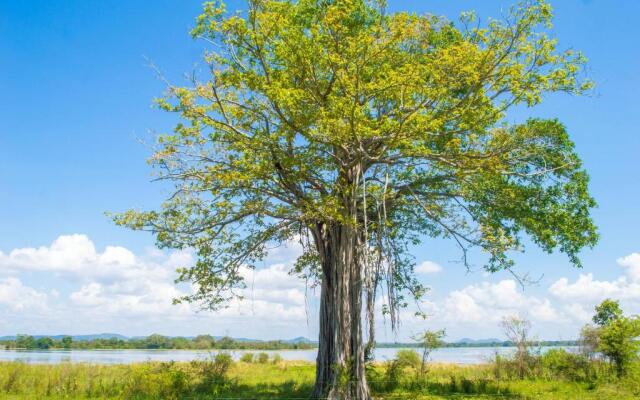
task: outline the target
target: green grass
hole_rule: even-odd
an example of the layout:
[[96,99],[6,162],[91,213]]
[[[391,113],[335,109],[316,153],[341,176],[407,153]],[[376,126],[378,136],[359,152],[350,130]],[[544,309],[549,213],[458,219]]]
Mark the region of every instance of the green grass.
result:
[[[262,364],[237,362],[230,365],[228,371],[220,371],[214,362],[169,363],[146,363],[110,366],[83,364],[34,365],[17,362],[0,363],[0,399],[247,399],[306,399],[311,390],[314,377],[314,365],[303,362],[283,362]],[[491,365],[466,366],[444,365],[431,366],[425,380],[416,380],[413,369],[405,369],[398,381],[389,383],[386,378],[386,366],[376,365],[369,373],[371,386],[376,398],[383,399],[554,399],[574,399],[578,400],[601,399],[640,399],[640,375],[636,372],[621,381],[605,376],[589,382],[574,382],[562,379],[496,379]]]

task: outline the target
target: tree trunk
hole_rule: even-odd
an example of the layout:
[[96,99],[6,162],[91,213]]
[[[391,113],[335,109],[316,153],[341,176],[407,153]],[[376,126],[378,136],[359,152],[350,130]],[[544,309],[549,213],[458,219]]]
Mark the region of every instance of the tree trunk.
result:
[[351,227],[343,225],[329,227],[323,224],[313,233],[319,253],[322,265],[322,279],[320,305],[319,342],[315,387],[311,399],[352,400],[367,400],[371,399],[366,379],[362,335],[362,271],[357,259],[356,233]]

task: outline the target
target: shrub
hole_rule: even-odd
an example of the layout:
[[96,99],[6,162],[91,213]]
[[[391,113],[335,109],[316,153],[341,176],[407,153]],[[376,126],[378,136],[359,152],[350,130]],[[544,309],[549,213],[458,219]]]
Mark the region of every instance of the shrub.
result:
[[250,363],[252,363],[254,359],[254,354],[250,352],[243,354],[240,359],[241,362]]
[[530,374],[532,358],[530,350],[531,344],[530,333],[532,325],[531,321],[519,316],[515,315],[502,318],[501,325],[505,335],[516,348],[516,352],[508,364],[511,369],[515,368],[520,379]]
[[147,364],[143,364],[138,368],[132,369],[130,377],[124,389],[124,398],[157,398],[177,400],[183,397],[187,387],[187,375],[181,370],[176,368],[174,363]]
[[267,363],[269,359],[269,355],[266,353],[262,352],[257,355],[257,362],[261,364],[265,364]]
[[385,390],[393,390],[399,386],[404,375],[403,372],[406,368],[418,369],[421,364],[421,357],[413,350],[408,349],[398,350],[395,358],[385,364],[385,370],[383,379]]
[[272,363],[274,364],[278,364],[282,363],[283,359],[281,355],[276,353],[276,354],[273,355],[272,359]]
[[199,391],[207,393],[216,393],[221,388],[228,384],[227,374],[230,368],[233,364],[233,360],[230,354],[222,352],[219,352],[212,361],[196,361],[192,362],[192,365],[202,380],[198,388]]
[[540,355],[517,351],[512,355],[508,356],[496,354],[493,364],[494,375],[496,379],[512,379],[516,378],[521,379],[529,377],[536,377],[540,375],[541,369]]
[[390,391],[395,389],[399,386],[403,368],[400,364],[397,359],[386,362],[386,367],[384,375],[384,387]]
[[583,355],[570,353],[563,349],[551,349],[541,356],[541,362],[547,378],[551,378],[556,379],[560,377],[568,380],[577,381],[582,381],[587,380],[590,376],[590,360]]
[[416,351],[408,349],[400,349],[396,354],[395,360],[399,367],[403,368],[406,367],[416,368],[420,367],[422,361],[419,355]]

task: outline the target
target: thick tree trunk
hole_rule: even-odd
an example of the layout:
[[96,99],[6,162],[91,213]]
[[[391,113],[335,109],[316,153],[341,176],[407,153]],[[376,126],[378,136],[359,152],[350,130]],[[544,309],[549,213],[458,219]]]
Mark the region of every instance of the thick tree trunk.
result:
[[313,399],[367,400],[371,399],[366,379],[362,335],[362,271],[357,259],[356,232],[348,226],[332,226],[320,225],[314,235],[321,259],[323,273],[322,280],[320,306],[319,342],[315,388],[312,395]]

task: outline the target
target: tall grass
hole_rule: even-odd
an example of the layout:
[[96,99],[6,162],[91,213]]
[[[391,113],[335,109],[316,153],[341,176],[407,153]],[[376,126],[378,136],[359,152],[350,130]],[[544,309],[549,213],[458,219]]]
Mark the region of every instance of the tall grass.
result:
[[368,375],[370,384],[376,393],[411,397],[417,394],[426,394],[443,397],[482,398],[508,397],[512,398],[537,399],[640,399],[640,363],[635,363],[629,376],[619,380],[608,363],[592,359],[560,349],[556,349],[543,354],[537,353],[508,357],[496,355],[495,359],[488,364],[466,366],[439,364],[431,365],[427,373],[422,373],[411,356],[402,353],[395,359],[384,364],[369,368]]
[[[310,394],[315,376],[314,365],[310,363],[285,361],[262,363],[233,362],[228,356],[218,355],[215,359],[185,363],[161,363],[153,362],[125,365],[102,365],[80,364],[35,365],[18,362],[0,363],[0,399],[128,399],[139,400],[162,399],[276,399],[307,398]],[[493,363],[468,366],[431,364],[425,374],[419,373],[419,366],[406,354],[401,362],[370,364],[367,373],[372,390],[377,399],[461,399],[470,398],[565,399],[640,399],[640,369],[637,364],[629,377],[619,380],[606,365],[597,363],[587,368],[565,353],[552,353],[537,361],[526,377],[520,378],[517,372],[510,371],[509,359],[498,359]],[[391,374],[389,368],[396,368]]]

